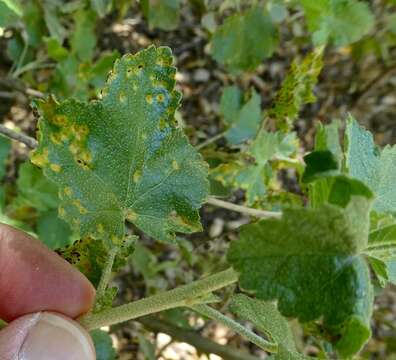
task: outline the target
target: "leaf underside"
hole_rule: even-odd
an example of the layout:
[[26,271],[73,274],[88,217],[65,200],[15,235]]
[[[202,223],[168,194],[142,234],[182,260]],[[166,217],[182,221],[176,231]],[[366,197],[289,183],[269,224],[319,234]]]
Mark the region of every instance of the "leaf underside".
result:
[[172,65],[171,50],[166,47],[151,47],[134,55],[126,55],[116,62],[103,90],[101,99],[86,103],[73,100],[67,100],[59,103],[52,98],[38,104],[41,117],[39,121],[39,146],[32,157],[32,161],[43,168],[45,175],[60,186],[61,205],[59,209],[60,216],[68,221],[81,237],[88,236],[97,239],[104,239],[108,246],[121,243],[125,233],[124,224],[127,219],[150,236],[163,241],[173,241],[177,232],[190,233],[201,229],[198,210],[208,193],[207,166],[176,124],[174,113],[180,102],[180,93],[174,89],[176,69]]

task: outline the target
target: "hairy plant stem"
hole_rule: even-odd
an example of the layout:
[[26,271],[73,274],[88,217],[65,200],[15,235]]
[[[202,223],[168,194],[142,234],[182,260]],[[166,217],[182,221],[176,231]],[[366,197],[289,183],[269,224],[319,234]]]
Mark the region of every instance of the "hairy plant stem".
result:
[[212,205],[241,213],[246,215],[258,217],[263,218],[280,218],[282,214],[281,212],[276,212],[257,209],[251,208],[244,206],[235,204],[214,198],[215,197],[210,197],[207,199],[207,203]]
[[91,330],[130,320],[154,313],[178,307],[188,307],[194,304],[196,299],[233,283],[238,280],[238,273],[231,268],[207,277],[165,292],[136,301],[116,307],[97,313],[85,315],[79,318],[79,322],[88,330]]
[[221,323],[243,337],[256,345],[265,351],[274,353],[278,351],[278,347],[276,343],[273,343],[266,340],[257,335],[253,332],[227,316],[205,304],[199,304],[189,307],[194,311],[204,316]]
[[99,282],[97,289],[96,295],[96,299],[98,299],[102,296],[103,296],[106,290],[108,284],[110,280],[113,264],[116,256],[119,249],[118,247],[113,247],[109,252],[108,257]]
[[201,150],[203,148],[220,139],[225,136],[225,131],[219,133],[197,145],[194,147],[198,150]]
[[0,133],[14,140],[16,140],[24,144],[28,147],[32,149],[36,148],[38,146],[38,142],[33,138],[26,135],[22,133],[20,133],[10,129],[3,125],[0,125]]

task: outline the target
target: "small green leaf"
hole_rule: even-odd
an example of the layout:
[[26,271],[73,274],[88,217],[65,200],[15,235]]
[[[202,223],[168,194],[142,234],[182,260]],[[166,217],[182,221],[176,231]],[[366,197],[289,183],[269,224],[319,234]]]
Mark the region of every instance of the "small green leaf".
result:
[[272,23],[271,19],[262,6],[254,6],[241,14],[235,14],[227,18],[222,25],[218,27],[213,35],[211,45],[212,47],[211,52],[215,60],[229,68],[231,71],[236,72],[247,70],[253,70],[260,64],[262,60],[272,55],[278,43],[278,38],[277,31]]
[[336,46],[344,46],[359,40],[371,30],[374,24],[374,17],[369,8],[368,4],[363,1],[355,0],[299,0],[305,12],[309,30],[313,33],[313,40],[315,45],[323,45],[330,42]]
[[387,146],[381,150],[374,142],[372,134],[360,126],[351,115],[348,120],[346,131],[346,166],[350,175],[362,181],[374,192],[376,196],[373,207],[377,212],[396,212],[396,193],[394,190],[394,180],[396,177],[396,146]]
[[96,360],[116,360],[116,352],[113,346],[111,338],[107,332],[100,330],[96,330],[89,332],[92,338],[94,343],[96,354]]
[[[297,353],[292,332],[287,321],[279,312],[274,304],[260,300],[249,298],[248,296],[241,294],[236,294],[231,298],[230,310],[244,320],[249,321],[256,326],[258,330],[267,335],[275,342],[277,343],[279,348],[283,348],[289,353]],[[283,359],[279,355],[276,359]]]
[[306,164],[306,168],[301,181],[307,183],[319,178],[325,176],[333,175],[339,173],[339,164],[330,151],[325,150],[323,151],[316,151],[312,152],[304,157],[304,160]]
[[100,297],[96,296],[95,303],[93,311],[93,313],[98,313],[100,312],[111,308],[113,304],[114,299],[117,295],[118,289],[117,287],[108,287]]
[[150,27],[154,27],[169,31],[176,29],[179,23],[181,0],[142,0],[141,3],[142,9],[145,16],[148,20]]
[[61,45],[67,34],[67,32],[65,28],[61,22],[61,17],[59,14],[59,10],[62,4],[62,3],[56,0],[54,1],[49,0],[45,0],[43,6],[44,16],[45,22],[51,36],[57,39]]
[[58,217],[58,214],[56,210],[51,210],[44,213],[38,218],[37,223],[37,234],[40,240],[44,242],[50,249],[55,249],[63,247],[70,245],[73,241],[72,233],[68,224]]
[[18,195],[15,201],[20,205],[26,205],[43,212],[49,210],[57,208],[59,204],[58,193],[58,189],[56,185],[45,177],[40,169],[28,162],[25,162],[19,168],[19,172],[17,181]]
[[340,136],[339,132],[340,122],[336,120],[327,125],[323,125],[322,123],[318,123],[316,128],[315,145],[315,151],[323,151],[327,150],[331,152],[336,159],[338,163],[338,167],[341,168],[341,164],[344,156],[342,148],[340,144]]
[[271,108],[268,112],[268,116],[276,120],[278,127],[286,132],[290,130],[293,122],[297,117],[303,105],[316,102],[316,98],[313,92],[314,87],[316,84],[323,65],[322,56],[323,58],[323,48],[319,48],[306,56],[301,63],[296,60],[292,63],[291,68],[283,82],[281,88],[276,95]]
[[15,25],[16,21],[22,16],[22,11],[19,2],[15,0],[0,0],[0,28]]
[[112,1],[110,0],[90,0],[91,6],[91,8],[95,10],[99,16],[99,17],[103,18],[110,10],[112,5]]
[[94,11],[81,9],[75,13],[74,17],[75,23],[75,27],[70,39],[71,48],[72,52],[76,55],[79,60],[87,62],[92,60],[94,52],[96,45],[96,37],[95,33],[96,21],[97,19]]
[[253,89],[250,98],[246,103],[243,103],[242,95],[239,89],[235,86],[231,86],[226,88],[225,88],[221,99],[220,110],[229,129],[226,131],[225,136],[229,143],[233,145],[239,144],[247,140],[253,139],[256,135],[261,122],[262,122],[261,109],[261,98]]
[[369,322],[372,309],[373,294],[367,265],[360,254],[367,245],[368,223],[368,216],[370,208],[370,199],[355,195],[345,209],[331,205],[325,205],[316,209],[294,209],[284,210],[282,219],[267,219],[254,224],[247,225],[242,228],[239,240],[232,243],[228,255],[229,260],[236,270],[240,272],[240,284],[243,289],[253,293],[259,298],[265,300],[278,300],[278,308],[284,316],[296,317],[302,322],[317,320],[323,317],[323,323],[331,335],[341,337],[335,344],[341,356],[347,357],[357,352],[370,336]]
[[149,235],[159,240],[171,242],[175,241],[175,232],[190,233],[201,229],[198,210],[208,193],[207,166],[197,151],[192,147],[174,119],[174,113],[180,101],[180,94],[174,89],[176,68],[172,67],[171,49],[151,47],[133,56],[128,54],[116,63],[103,90],[101,100],[87,103],[70,100],[59,103],[52,98],[39,104],[40,117],[39,124],[39,146],[31,160],[43,168],[45,175],[61,187],[62,202],[59,212],[83,238],[87,236],[105,241],[108,248],[123,241],[125,230],[125,220],[130,221]]
[[266,194],[266,182],[271,176],[271,168],[268,163],[274,157],[285,158],[290,155],[295,151],[297,143],[295,133],[291,133],[287,135],[279,132],[273,133],[261,130],[249,147],[246,154],[248,158],[246,162],[237,160],[222,164],[212,170],[211,175],[225,186],[232,186],[236,188],[240,188],[246,190],[246,201],[250,205],[263,198]]
[[155,349],[155,347],[153,343],[143,335],[140,333],[138,333],[139,349],[141,351],[145,358],[145,360],[156,360]]
[[47,48],[48,56],[54,60],[59,62],[65,60],[68,56],[68,50],[62,46],[61,45],[56,38],[44,38]]
[[[70,263],[75,266],[96,286],[98,285],[102,272],[108,258],[108,251],[101,241],[97,241],[88,237],[77,241],[71,246],[66,245],[64,248],[56,249],[57,253]],[[119,246],[119,250],[115,259],[112,270],[116,272],[125,266],[130,257],[133,253],[137,237],[133,236],[129,236],[124,239],[123,243]]]

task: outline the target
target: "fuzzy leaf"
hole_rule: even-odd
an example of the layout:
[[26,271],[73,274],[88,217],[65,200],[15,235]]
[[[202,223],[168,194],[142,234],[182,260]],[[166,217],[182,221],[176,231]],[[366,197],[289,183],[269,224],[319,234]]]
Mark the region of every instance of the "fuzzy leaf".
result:
[[278,35],[269,15],[266,12],[262,6],[253,6],[245,12],[241,14],[235,14],[227,18],[221,26],[217,28],[212,39],[212,55],[214,59],[228,67],[231,71],[235,72],[247,70],[253,70],[260,64],[263,59],[272,55],[278,43]]
[[165,30],[174,30],[179,25],[180,10],[181,0],[141,0],[143,13],[148,20],[150,26],[158,28]]
[[[98,285],[102,272],[108,258],[108,252],[104,245],[101,241],[97,241],[91,238],[87,237],[77,241],[71,246],[67,245],[63,248],[55,250],[57,253],[70,263],[75,266],[96,286]],[[129,257],[133,254],[135,243],[138,237],[130,236],[125,238],[123,242],[119,247],[120,248],[115,259],[112,270],[115,272],[124,267]]]
[[244,226],[241,231],[240,240],[232,242],[228,255],[229,260],[236,270],[240,272],[240,286],[263,300],[278,300],[278,308],[284,316],[296,317],[302,322],[317,320],[322,317],[324,324],[330,333],[340,337],[335,345],[342,356],[347,357],[358,351],[370,335],[369,321],[371,314],[373,297],[368,268],[363,258],[359,255],[367,244],[368,224],[368,217],[370,206],[370,200],[363,196],[353,197],[345,209],[331,205],[325,205],[316,209],[294,209],[284,210],[283,218],[263,220],[257,223]]
[[292,63],[291,67],[280,89],[276,95],[271,108],[268,112],[268,116],[276,120],[279,128],[287,131],[290,129],[293,122],[297,117],[303,105],[315,102],[316,98],[313,92],[314,87],[318,81],[318,77],[323,66],[322,55],[323,57],[323,48],[319,48],[306,56],[301,63],[296,60]]
[[371,30],[374,24],[374,17],[368,6],[365,2],[357,0],[300,0],[305,13],[309,29],[313,34],[313,40],[316,45],[323,45],[330,42],[336,46],[344,46],[359,40]]
[[96,360],[116,360],[116,352],[113,346],[111,336],[106,332],[98,329],[91,332],[90,333],[94,343],[96,355]]
[[172,67],[171,49],[151,47],[133,56],[128,54],[116,63],[102,92],[102,100],[86,103],[70,100],[59,103],[52,98],[38,104],[41,117],[39,124],[39,146],[31,160],[43,168],[45,175],[59,185],[62,201],[59,212],[82,237],[88,236],[105,240],[108,247],[121,243],[124,237],[126,219],[154,238],[170,242],[174,241],[176,232],[190,233],[201,229],[198,210],[208,193],[207,166],[198,153],[189,143],[182,130],[177,127],[174,114],[180,100],[180,94],[174,89],[176,68]]
[[253,139],[256,135],[260,124],[262,120],[261,111],[261,98],[253,89],[250,97],[251,98],[244,103],[242,94],[239,88],[235,86],[230,86],[225,88],[221,98],[220,107],[220,112],[222,113],[225,123],[230,128],[226,131],[225,136],[228,142],[233,145],[239,144],[247,140]]
[[251,298],[242,294],[237,294],[232,297],[230,307],[231,311],[244,320],[249,321],[257,327],[257,329],[271,337],[278,345],[279,350],[275,357],[276,360],[297,359],[306,359],[303,355],[298,354],[294,341],[293,334],[286,319],[281,315],[274,304]]
[[362,181],[375,193],[376,198],[372,207],[379,212],[396,212],[396,193],[394,190],[394,181],[396,178],[396,146],[387,146],[382,150],[375,145],[372,134],[359,125],[351,115],[348,120],[346,132],[346,141],[347,145],[346,152],[346,166],[350,175]]

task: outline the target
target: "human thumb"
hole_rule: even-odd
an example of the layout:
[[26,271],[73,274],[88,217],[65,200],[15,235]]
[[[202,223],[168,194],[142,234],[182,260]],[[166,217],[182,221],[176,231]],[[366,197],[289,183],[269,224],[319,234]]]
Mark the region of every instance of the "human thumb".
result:
[[91,339],[87,331],[76,322],[60,314],[49,312],[40,312],[23,316],[13,321],[4,329],[0,333],[0,360],[96,360],[94,347]]

